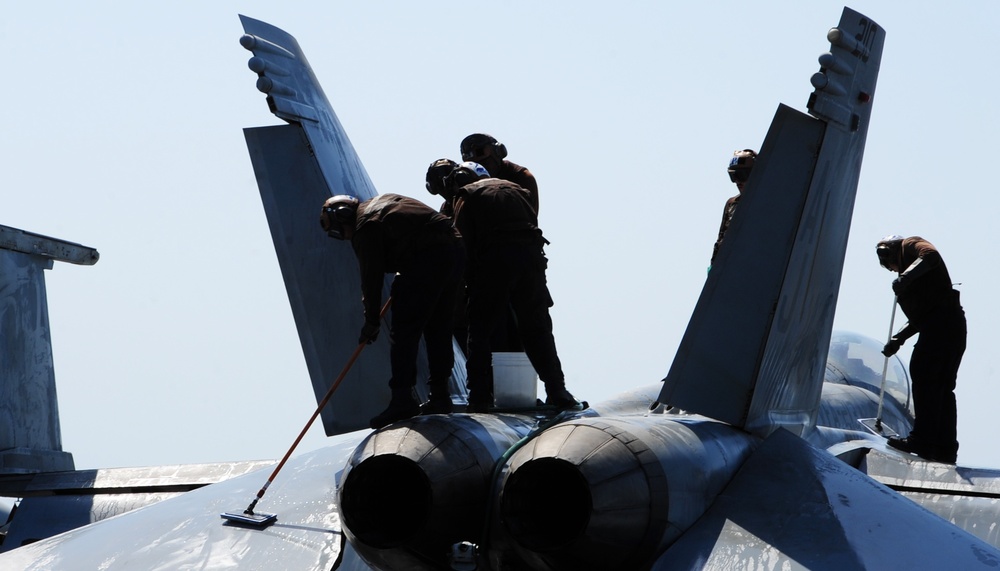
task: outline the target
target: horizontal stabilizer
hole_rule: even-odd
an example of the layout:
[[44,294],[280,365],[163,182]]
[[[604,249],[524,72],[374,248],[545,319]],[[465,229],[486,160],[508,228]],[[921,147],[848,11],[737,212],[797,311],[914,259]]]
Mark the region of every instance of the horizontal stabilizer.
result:
[[945,464],[930,461],[887,447],[883,450],[873,449],[866,456],[863,470],[867,475],[956,526],[993,545],[1000,545],[1000,527],[994,524],[997,519],[997,507],[1000,502],[1000,470]]
[[[0,548],[1,553],[29,543],[160,502],[187,492],[271,466],[274,461],[249,461],[205,464],[83,470],[0,476],[0,497],[21,498],[17,508],[16,519],[10,525]],[[0,568],[6,569],[1,562]]]
[[[178,495],[150,505],[51,537],[25,544],[0,555],[0,569],[7,571],[36,571],[40,569],[100,569],[106,571],[126,571],[160,569],[283,569],[295,570],[368,569],[350,561],[352,551],[345,543],[336,502],[336,477],[365,432],[341,437],[335,444],[291,457],[259,506],[266,512],[277,514],[277,520],[266,526],[235,525],[220,520],[220,513],[241,513],[267,476],[267,470],[261,469]],[[94,510],[104,505],[94,504]]]
[[850,570],[895,569],[994,569],[1000,566],[1000,550],[963,531],[788,432],[779,429],[754,452],[706,514],[660,557],[652,569],[754,569],[763,561],[772,569]]

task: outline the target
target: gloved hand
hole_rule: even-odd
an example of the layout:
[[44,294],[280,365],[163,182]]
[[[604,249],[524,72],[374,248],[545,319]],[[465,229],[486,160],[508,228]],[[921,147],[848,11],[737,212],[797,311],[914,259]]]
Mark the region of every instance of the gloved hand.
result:
[[892,288],[894,292],[897,296],[901,295],[906,289],[906,281],[904,281],[902,277],[898,277],[892,281]]
[[362,328],[359,336],[358,343],[373,344],[377,338],[380,330],[380,325],[378,322],[372,323],[366,322]]
[[888,343],[883,347],[882,353],[884,356],[889,357],[896,354],[904,342],[896,337],[891,337]]

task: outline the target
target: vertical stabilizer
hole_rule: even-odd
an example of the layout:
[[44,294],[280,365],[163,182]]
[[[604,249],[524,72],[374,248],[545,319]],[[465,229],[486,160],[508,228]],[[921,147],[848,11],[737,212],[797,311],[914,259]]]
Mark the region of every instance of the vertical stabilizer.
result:
[[92,266],[99,257],[94,249],[0,225],[0,474],[8,474],[74,470],[72,454],[62,451],[61,436],[50,333],[44,271],[52,268],[54,260]]
[[[317,402],[322,399],[357,345],[358,334],[363,324],[358,263],[349,243],[328,238],[319,226],[320,205],[332,195],[351,194],[363,201],[378,194],[295,39],[281,29],[241,15],[245,33],[239,42],[254,54],[248,67],[258,74],[257,89],[266,94],[269,110],[289,125],[245,129],[245,136]],[[377,342],[366,348],[322,414],[326,433],[330,435],[368,427],[368,420],[377,414],[389,400],[388,381],[390,377],[388,335],[381,335]],[[452,381],[452,394],[465,394],[464,360],[458,351]],[[418,368],[420,378],[426,379],[426,359],[422,356]],[[418,392],[426,397],[426,386],[418,383]],[[387,288],[382,299],[388,299]]]
[[712,268],[658,400],[766,435],[780,426],[800,435],[814,426],[869,120],[884,39],[884,30],[864,16],[845,7],[839,26],[828,33],[832,51],[819,57],[821,69],[811,80],[815,90],[809,101],[811,117],[780,105],[760,152],[740,205]]

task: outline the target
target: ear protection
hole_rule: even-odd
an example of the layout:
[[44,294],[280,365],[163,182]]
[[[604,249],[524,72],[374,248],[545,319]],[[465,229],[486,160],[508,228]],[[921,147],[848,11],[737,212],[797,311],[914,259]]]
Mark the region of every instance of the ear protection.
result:
[[327,200],[323,205],[320,218],[320,224],[330,237],[338,239],[344,239],[343,231],[345,226],[354,223],[358,202],[356,198],[344,195],[338,195]]
[[428,168],[425,178],[425,186],[428,192],[433,195],[438,195],[445,189],[444,180],[451,172],[457,164],[453,161],[445,158],[434,161]]
[[489,135],[480,133],[476,133],[465,138],[461,143],[460,148],[463,160],[472,160],[479,158],[475,151],[487,148],[492,148],[492,153],[498,160],[502,160],[507,157],[508,152],[504,144],[499,142],[493,137]]
[[499,142],[494,142],[493,147],[493,151],[498,160],[502,160],[507,157],[508,152],[504,144]]

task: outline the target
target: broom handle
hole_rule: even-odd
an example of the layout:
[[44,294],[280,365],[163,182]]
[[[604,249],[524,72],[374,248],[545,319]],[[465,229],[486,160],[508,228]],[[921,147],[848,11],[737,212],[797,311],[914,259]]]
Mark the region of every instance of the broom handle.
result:
[[[308,421],[284,456],[278,464],[247,509],[244,513],[253,515],[253,509],[264,494],[279,472],[283,467],[312,424],[319,415],[343,380],[367,344],[366,342],[361,342],[354,350],[351,356],[340,373],[327,392]],[[380,320],[384,317],[393,300],[390,296],[383,306],[379,314]]]

